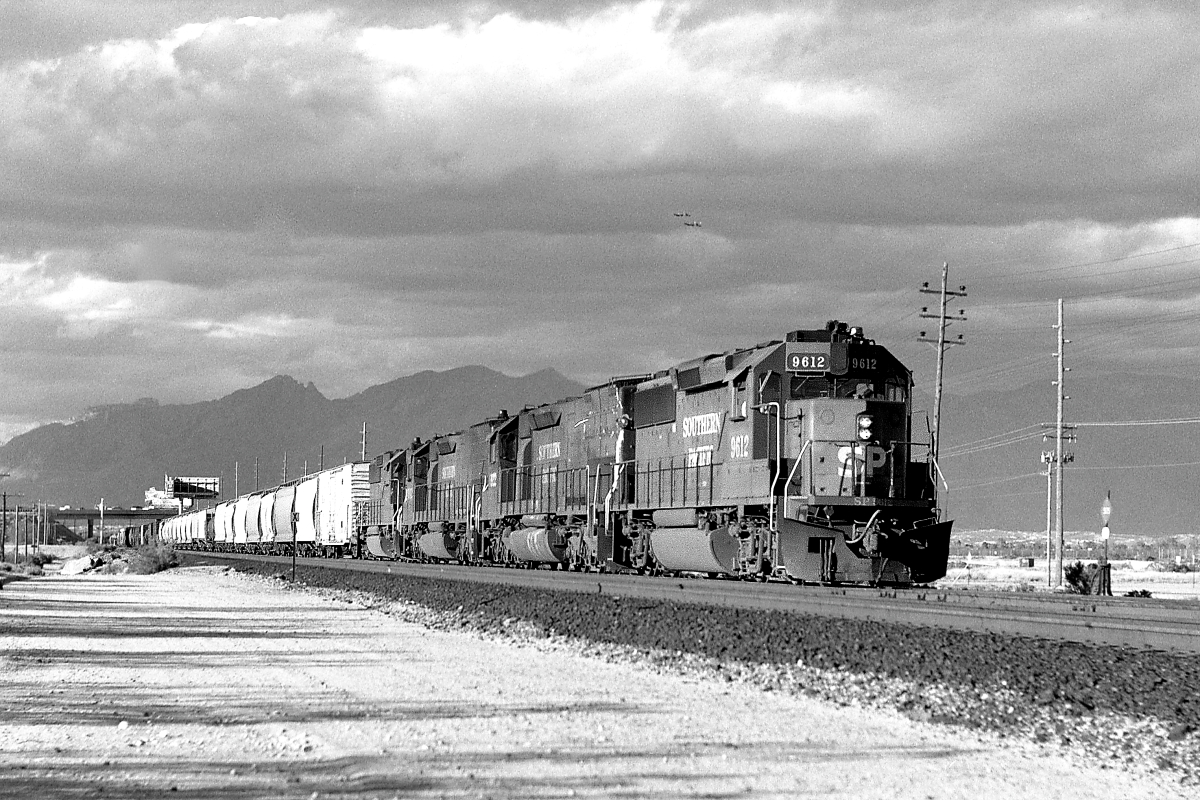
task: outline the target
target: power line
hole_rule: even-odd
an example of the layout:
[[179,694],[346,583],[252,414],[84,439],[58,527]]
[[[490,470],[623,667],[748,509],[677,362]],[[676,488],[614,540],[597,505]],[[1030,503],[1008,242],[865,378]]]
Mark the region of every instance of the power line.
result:
[[1009,436],[1029,430],[1033,430],[1040,429],[1040,425],[1030,425],[1022,428],[1000,434],[994,435],[977,440],[960,444],[950,449],[954,450],[969,447]]
[[[1080,262],[1073,264],[1027,270],[1007,273],[1003,276],[990,279],[992,281],[1004,279],[1017,275],[1035,274],[1079,268],[1123,261],[1187,249],[1200,246],[1200,242],[1197,242],[1168,248],[1089,262]],[[969,269],[985,266],[994,266],[1012,263],[1019,263],[1026,259],[1008,259],[967,265],[965,269]],[[989,278],[982,278],[978,281],[985,283],[989,282]]]
[[1083,470],[1090,471],[1113,470],[1145,469],[1164,468],[1170,468],[1186,466],[1200,466],[1200,461],[1192,461],[1186,462],[1155,464],[1127,465],[1113,466],[1078,467],[1072,467],[1070,471]]
[[998,479],[990,481],[962,486],[957,486],[953,487],[955,491],[960,491],[968,489],[980,488],[1023,479],[1030,477],[1041,477],[1045,474],[1040,472],[1030,473]]
[[994,449],[1040,438],[1042,434],[1034,432],[991,444],[979,446],[967,449],[959,450],[946,454],[944,458],[949,458],[963,456]]
[[[1200,257],[1178,261],[1162,263],[1123,269],[1090,272],[1084,277],[1091,278],[1138,273],[1193,263],[1200,261]],[[1052,282],[1063,278],[1055,276],[1030,279],[1023,281],[1023,285]],[[1071,265],[1073,266],[1060,268],[1065,269],[1109,263],[1108,261],[1100,261],[1087,264]],[[1022,275],[1027,273],[1009,273],[1005,278]]]
[[1184,424],[1200,422],[1200,417],[1192,417],[1188,418],[1161,419],[1143,420],[1134,420],[1099,422],[1089,422],[1073,423],[1078,427],[1109,427]]

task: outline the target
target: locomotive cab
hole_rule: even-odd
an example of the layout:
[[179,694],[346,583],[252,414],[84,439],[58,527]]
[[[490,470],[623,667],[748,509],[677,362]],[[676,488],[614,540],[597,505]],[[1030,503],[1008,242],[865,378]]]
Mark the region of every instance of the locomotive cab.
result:
[[911,373],[885,349],[862,336],[861,332],[836,322],[819,335],[801,331],[789,337],[785,358],[791,378],[788,414],[795,422],[799,435],[790,441],[792,464],[784,495],[779,531],[780,558],[790,578],[813,581],[926,582],[943,576],[951,523],[937,523],[936,501],[925,445],[911,441]]

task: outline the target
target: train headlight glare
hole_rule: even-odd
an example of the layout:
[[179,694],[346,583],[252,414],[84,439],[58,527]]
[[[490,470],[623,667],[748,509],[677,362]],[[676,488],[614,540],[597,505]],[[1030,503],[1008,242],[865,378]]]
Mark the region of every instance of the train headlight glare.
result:
[[872,437],[872,433],[871,429],[872,423],[872,417],[864,415],[858,418],[858,438],[863,441],[869,441]]

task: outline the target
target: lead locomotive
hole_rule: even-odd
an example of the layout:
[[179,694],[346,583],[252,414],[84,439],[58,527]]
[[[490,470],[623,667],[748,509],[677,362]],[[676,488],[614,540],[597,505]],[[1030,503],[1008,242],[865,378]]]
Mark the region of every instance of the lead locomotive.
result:
[[927,446],[912,442],[911,372],[880,345],[844,323],[829,322],[824,329],[793,331],[786,339],[700,358],[652,375],[615,378],[574,398],[485,420],[457,433],[437,436],[379,456],[369,465],[370,500],[355,507],[360,551],[374,557],[663,573],[678,572],[815,582],[926,583],[945,576],[951,521],[940,522]]

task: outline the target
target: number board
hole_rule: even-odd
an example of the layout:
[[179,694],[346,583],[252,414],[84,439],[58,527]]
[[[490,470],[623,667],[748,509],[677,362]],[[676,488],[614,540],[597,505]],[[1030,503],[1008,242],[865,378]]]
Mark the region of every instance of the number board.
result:
[[846,361],[846,369],[848,373],[859,375],[874,374],[887,371],[892,363],[883,357],[884,351],[876,346],[853,346],[848,349]]
[[831,349],[829,344],[813,343],[796,343],[787,345],[785,355],[787,371],[797,373],[806,373],[823,374],[831,369]]

